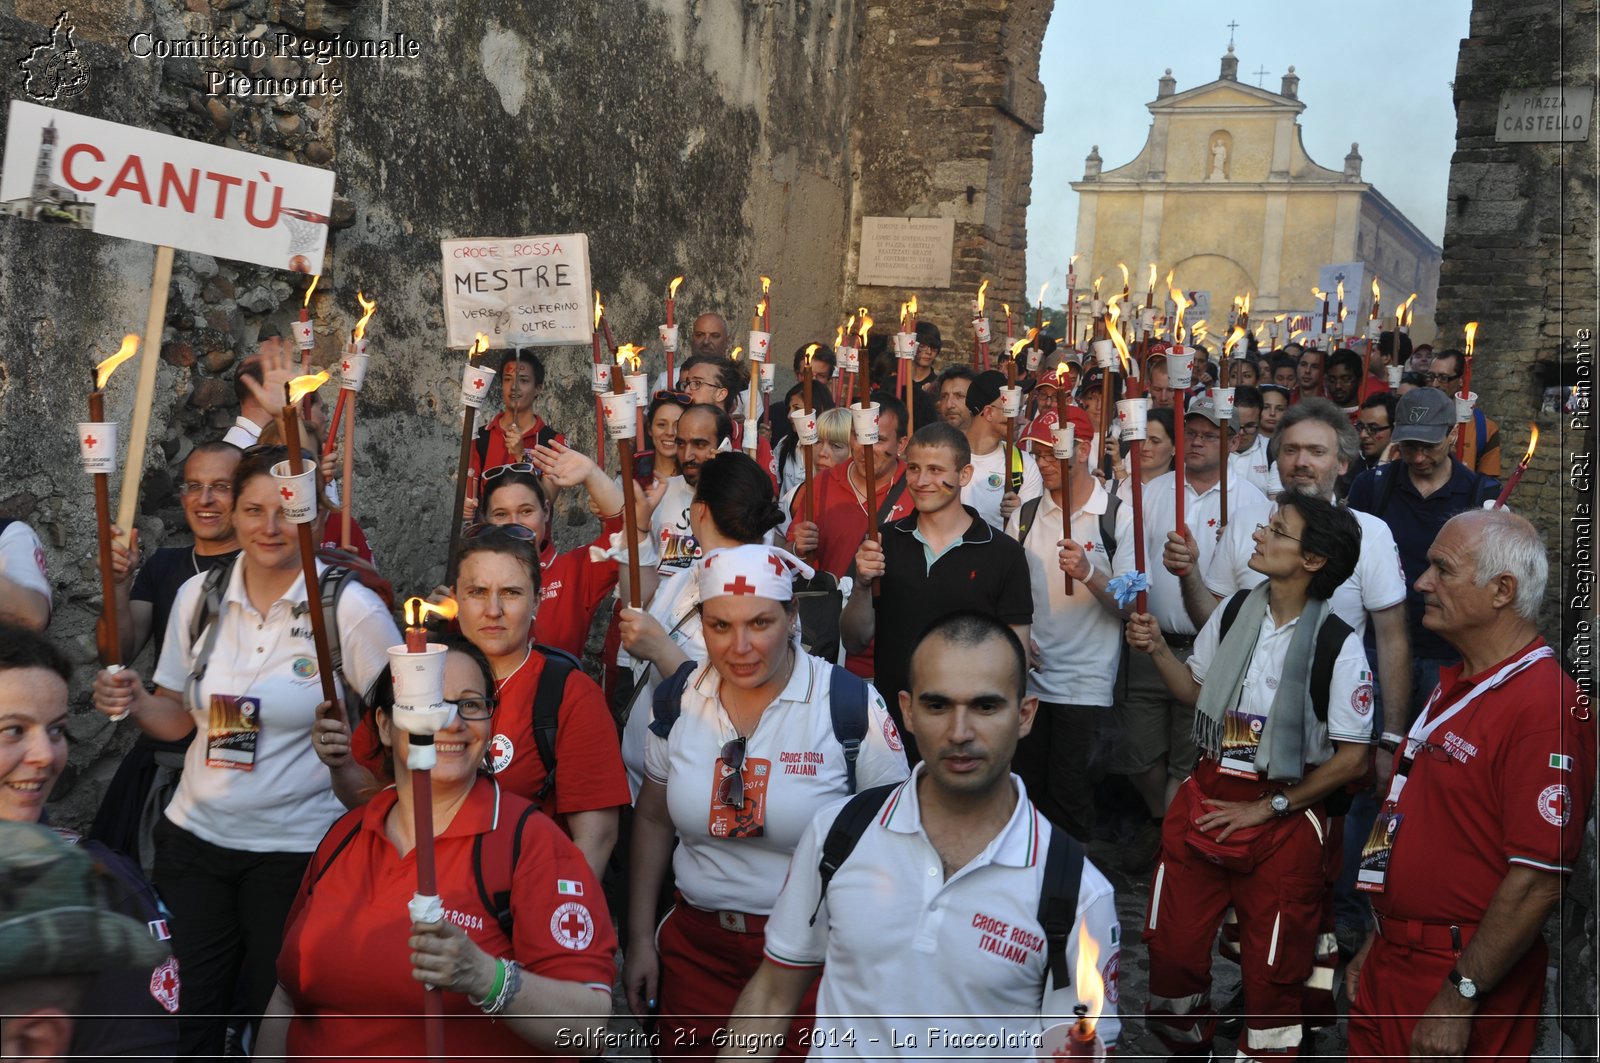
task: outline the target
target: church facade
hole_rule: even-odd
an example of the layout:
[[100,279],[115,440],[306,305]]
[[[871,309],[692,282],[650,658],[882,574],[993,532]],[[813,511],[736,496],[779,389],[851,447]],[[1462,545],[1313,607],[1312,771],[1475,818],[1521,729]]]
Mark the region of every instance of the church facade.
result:
[[1119,262],[1129,265],[1136,293],[1144,293],[1149,262],[1159,263],[1161,291],[1167,269],[1174,269],[1174,285],[1199,299],[1188,320],[1208,319],[1212,337],[1221,337],[1234,296],[1252,293],[1252,320],[1263,324],[1279,314],[1289,314],[1276,339],[1281,346],[1297,323],[1320,329],[1321,306],[1311,292],[1345,278],[1350,332],[1364,334],[1374,276],[1381,286],[1383,316],[1414,292],[1412,336],[1417,343],[1431,341],[1442,251],[1360,174],[1362,159],[1354,143],[1340,170],[1325,168],[1308,157],[1297,118],[1305,109],[1292,66],[1277,92],[1238,82],[1238,60],[1230,46],[1217,80],[1179,93],[1170,70],[1159,80],[1148,139],[1139,154],[1126,164],[1105,170],[1097,148],[1087,157],[1084,178],[1071,186],[1079,195],[1076,274],[1078,294],[1087,294],[1095,278],[1106,277],[1105,292],[1121,289]]

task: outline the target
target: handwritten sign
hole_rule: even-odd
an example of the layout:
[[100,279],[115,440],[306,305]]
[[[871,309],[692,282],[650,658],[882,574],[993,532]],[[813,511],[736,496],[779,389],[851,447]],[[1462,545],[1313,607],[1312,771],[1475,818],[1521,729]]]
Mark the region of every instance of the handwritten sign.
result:
[[488,335],[491,348],[588,344],[593,328],[589,254],[586,234],[574,234],[442,240],[444,304],[450,348],[470,347],[479,331]]
[[863,221],[858,276],[858,284],[913,288],[950,288],[954,234],[954,218],[865,217]]
[[1496,142],[1578,142],[1588,141],[1594,94],[1593,86],[1559,87],[1537,90],[1519,89],[1503,92],[1496,120]]
[[277,268],[310,273],[321,269],[334,187],[334,173],[12,99],[0,186],[0,214]]

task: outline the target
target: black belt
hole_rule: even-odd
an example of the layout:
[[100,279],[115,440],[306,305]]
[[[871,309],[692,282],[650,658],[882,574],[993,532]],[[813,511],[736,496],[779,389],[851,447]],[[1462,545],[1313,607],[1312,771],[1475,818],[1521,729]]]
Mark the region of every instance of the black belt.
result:
[[1161,636],[1168,646],[1176,650],[1192,650],[1196,636],[1170,633],[1163,631]]

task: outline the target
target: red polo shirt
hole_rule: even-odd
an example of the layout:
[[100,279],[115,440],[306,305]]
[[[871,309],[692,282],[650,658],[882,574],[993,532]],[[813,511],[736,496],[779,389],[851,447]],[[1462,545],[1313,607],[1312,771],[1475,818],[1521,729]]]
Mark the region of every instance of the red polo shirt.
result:
[[[479,429],[470,452],[470,470],[475,484],[483,471],[502,465],[523,461],[523,454],[511,455],[506,449],[504,431],[498,426],[498,415],[492,415],[488,423]],[[532,425],[523,432],[522,443],[524,451],[533,449],[537,445],[555,442],[565,442],[564,436],[546,423],[539,415],[535,414]]]
[[[1385,916],[1437,923],[1477,924],[1512,863],[1552,872],[1569,872],[1577,863],[1593,792],[1597,729],[1591,707],[1587,721],[1574,718],[1571,709],[1580,702],[1578,687],[1553,658],[1539,660],[1473,701],[1432,733],[1427,743],[1436,749],[1418,754],[1396,808],[1402,818],[1396,832],[1384,893],[1372,895],[1374,907]],[[1545,644],[1537,638],[1517,653],[1476,676],[1462,676],[1460,663],[1440,669],[1439,696],[1427,718],[1438,719],[1478,684],[1518,657]]]
[[[583,672],[575,670],[568,675],[562,695],[555,741],[556,781],[543,809],[552,817],[631,804],[631,795],[621,757],[617,729],[599,686]],[[547,773],[534,739],[533,701],[546,661],[542,655],[531,651],[522,665],[499,683],[499,704],[493,719],[494,735],[488,755],[497,780],[512,793],[532,800],[544,784]]]
[[611,533],[622,531],[623,521],[617,518],[602,522],[601,532],[593,542],[559,554],[550,547],[542,558],[541,603],[533,625],[533,637],[538,642],[582,657],[595,611],[618,583],[618,562],[614,560],[592,561],[589,554],[591,546],[608,547]]
[[[408,903],[417,886],[414,852],[401,857],[385,834],[385,820],[398,799],[392,786],[337,821],[317,850],[288,918],[277,970],[297,1013],[288,1030],[289,1055],[304,1060],[414,1058],[423,1042],[424,988],[411,977]],[[491,836],[515,832],[528,803],[480,777],[450,825],[435,838],[438,889],[446,916],[491,956],[514,959],[530,974],[609,989],[613,979],[616,941],[600,886],[579,850],[544,816],[530,816],[522,826],[521,849],[510,880],[514,941],[508,940],[481,900],[472,859],[473,841],[511,846],[511,839]],[[445,1057],[453,1059],[527,1058],[535,1050],[504,1023],[492,1020],[458,993],[445,992]],[[332,849],[348,836],[349,844],[331,860]]]

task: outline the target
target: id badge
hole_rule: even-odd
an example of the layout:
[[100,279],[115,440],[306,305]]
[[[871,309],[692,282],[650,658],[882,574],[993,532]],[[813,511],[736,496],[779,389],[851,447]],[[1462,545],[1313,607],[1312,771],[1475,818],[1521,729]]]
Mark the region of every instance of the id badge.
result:
[[746,759],[742,767],[744,790],[744,805],[740,806],[723,803],[716,797],[724,775],[732,770],[721,760],[716,761],[708,830],[712,837],[732,839],[760,837],[764,835],[765,808],[768,784],[771,771],[771,761],[763,759]]
[[1266,716],[1230,711],[1225,715],[1218,770],[1226,775],[1257,780],[1261,777],[1254,766],[1266,720]]
[[252,771],[256,759],[260,729],[260,698],[215,694],[210,701],[206,766],[211,767],[247,771]]
[[1393,810],[1392,806],[1386,806],[1380,812],[1362,849],[1356,885],[1356,889],[1368,892],[1381,893],[1385,891],[1387,872],[1395,840],[1402,822],[1404,815]]

